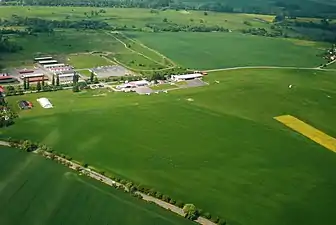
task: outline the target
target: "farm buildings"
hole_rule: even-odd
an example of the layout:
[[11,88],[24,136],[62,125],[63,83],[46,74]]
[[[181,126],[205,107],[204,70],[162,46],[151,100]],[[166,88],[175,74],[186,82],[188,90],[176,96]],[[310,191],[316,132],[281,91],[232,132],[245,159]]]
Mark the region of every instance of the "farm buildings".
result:
[[50,56],[45,57],[35,58],[35,60],[42,68],[46,70],[54,76],[58,77],[61,84],[71,83],[75,74],[75,72],[72,67],[63,63],[60,63],[52,57]]
[[18,81],[15,77],[8,75],[10,74],[4,73],[0,73],[0,83],[2,84],[9,83],[13,83]]
[[25,80],[30,83],[41,81],[47,81],[48,79],[48,78],[42,70],[38,69],[32,69],[34,70],[27,69],[23,69],[18,71],[20,78],[20,79]]
[[134,90],[139,87],[144,87],[149,85],[150,83],[148,81],[144,80],[139,80],[141,81],[134,81],[126,83],[119,85],[116,87],[118,90],[125,91],[125,92],[132,91],[134,88]]

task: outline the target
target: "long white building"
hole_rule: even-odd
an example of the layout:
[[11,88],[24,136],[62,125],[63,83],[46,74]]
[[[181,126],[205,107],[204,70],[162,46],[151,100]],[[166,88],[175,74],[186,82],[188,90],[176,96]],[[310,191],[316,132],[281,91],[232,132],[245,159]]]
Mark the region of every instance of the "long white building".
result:
[[193,74],[176,75],[172,75],[171,78],[172,80],[177,82],[180,81],[190,80],[200,78],[204,77],[202,76],[204,75],[197,73],[195,73]]
[[42,77],[45,75],[42,73],[33,73],[31,74],[23,74],[21,75],[21,79],[27,78]]
[[46,56],[48,57],[39,57],[33,59],[36,61],[47,60],[51,60],[54,58],[50,56]]
[[42,65],[49,64],[56,64],[59,62],[56,60],[42,60],[37,62]]
[[63,63],[58,63],[54,64],[47,64],[42,66],[47,69],[52,68],[63,67],[66,65]]

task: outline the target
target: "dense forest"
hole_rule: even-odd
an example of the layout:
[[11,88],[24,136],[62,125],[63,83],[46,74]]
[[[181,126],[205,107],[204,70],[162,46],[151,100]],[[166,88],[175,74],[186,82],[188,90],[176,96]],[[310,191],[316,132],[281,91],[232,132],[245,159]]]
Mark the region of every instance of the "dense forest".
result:
[[305,0],[278,0],[274,1],[268,0],[21,0],[17,1],[7,0],[2,0],[1,5],[15,5],[19,4],[24,5],[64,6],[85,6],[108,7],[130,7],[145,8],[168,9],[174,9],[178,10],[181,9],[215,11],[219,12],[248,13],[273,14],[284,13],[289,16],[297,16],[329,18],[336,18],[336,1],[334,0],[325,1]]

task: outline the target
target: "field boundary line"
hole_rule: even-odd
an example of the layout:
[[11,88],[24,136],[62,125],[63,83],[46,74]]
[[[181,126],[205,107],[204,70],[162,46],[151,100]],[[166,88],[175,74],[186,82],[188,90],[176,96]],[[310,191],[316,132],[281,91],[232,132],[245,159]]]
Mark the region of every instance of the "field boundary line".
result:
[[232,70],[249,69],[292,69],[309,70],[313,70],[330,71],[336,71],[336,68],[335,70],[331,69],[325,69],[318,67],[295,67],[277,66],[245,66],[241,67],[236,67],[224,68],[214,69],[204,70],[204,72],[212,72],[227,71]]
[[138,40],[134,39],[131,38],[121,32],[118,33],[120,34],[131,41],[140,45],[145,48],[146,48],[151,51],[162,57],[163,59],[167,59],[175,68],[177,65],[173,60],[167,57],[158,51],[154,49],[149,47]]
[[283,116],[278,116],[273,118],[275,119],[293,130],[308,138],[326,148],[336,153],[336,139],[332,137],[312,126],[300,120],[293,116],[289,115],[281,115]]

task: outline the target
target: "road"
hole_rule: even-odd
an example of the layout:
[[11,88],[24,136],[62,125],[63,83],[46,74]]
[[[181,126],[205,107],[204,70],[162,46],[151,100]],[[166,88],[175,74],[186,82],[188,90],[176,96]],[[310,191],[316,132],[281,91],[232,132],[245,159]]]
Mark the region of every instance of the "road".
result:
[[[120,183],[116,182],[109,178],[96,172],[82,166],[81,165],[71,161],[67,160],[56,155],[55,154],[55,158],[59,161],[63,163],[69,164],[69,168],[77,171],[79,170],[84,174],[90,177],[106,184],[110,186],[121,186],[127,190],[126,186]],[[148,202],[152,202],[163,208],[173,212],[179,215],[184,217],[184,213],[182,209],[178,207],[151,196],[149,196],[140,192],[136,192],[136,193],[141,195],[143,199],[144,200]],[[194,222],[196,222],[202,225],[216,225],[216,224],[206,218],[200,217]],[[5,141],[0,141],[0,145],[3,146],[10,146],[9,142]],[[45,157],[50,158],[51,154],[47,152],[43,152]],[[38,154],[38,151],[33,152]]]
[[249,69],[291,69],[308,70],[314,70],[331,71],[336,71],[336,69],[327,69],[319,67],[295,67],[277,66],[247,66],[243,67],[239,67],[223,68],[222,68],[206,70],[202,70],[205,72],[212,72],[227,71],[232,70]]

